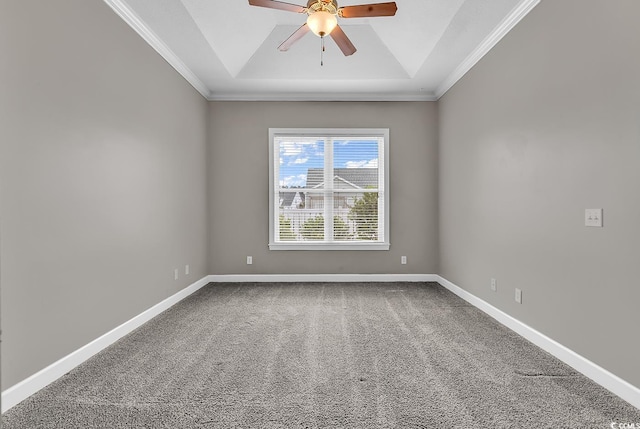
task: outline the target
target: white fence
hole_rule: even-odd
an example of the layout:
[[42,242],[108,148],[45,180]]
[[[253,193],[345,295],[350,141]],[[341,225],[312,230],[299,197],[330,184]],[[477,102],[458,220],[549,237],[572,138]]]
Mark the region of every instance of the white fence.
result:
[[[280,215],[291,222],[291,228],[295,237],[295,241],[303,241],[305,240],[301,233],[303,224],[310,219],[320,216],[324,217],[324,208],[313,209],[287,208],[280,207]],[[349,236],[355,236],[356,230],[356,225],[355,221],[350,220],[348,216],[351,209],[349,208],[333,208],[333,216],[341,218],[348,227],[348,232]]]

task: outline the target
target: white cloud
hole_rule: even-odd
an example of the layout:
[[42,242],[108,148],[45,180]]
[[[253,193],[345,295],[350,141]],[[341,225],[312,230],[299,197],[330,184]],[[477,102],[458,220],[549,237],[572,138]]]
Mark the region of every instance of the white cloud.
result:
[[345,162],[346,168],[377,168],[378,166],[378,158],[367,161],[368,160],[354,161],[349,161]]
[[347,168],[360,168],[364,166],[364,165],[368,162],[364,160],[362,161],[349,161],[345,164]]
[[293,163],[294,164],[303,164],[307,162],[309,158],[296,158]]
[[303,149],[302,145],[296,142],[289,142],[283,141],[285,142],[280,142],[280,154],[283,156],[294,156],[298,155],[302,153]]
[[279,144],[280,155],[283,156],[290,157],[297,156],[306,152],[311,148],[312,149],[317,145],[306,142],[294,141],[280,141]]
[[299,187],[305,186],[306,182],[307,176],[306,174],[301,174],[293,176],[288,176],[279,182],[280,187],[290,187],[294,186]]

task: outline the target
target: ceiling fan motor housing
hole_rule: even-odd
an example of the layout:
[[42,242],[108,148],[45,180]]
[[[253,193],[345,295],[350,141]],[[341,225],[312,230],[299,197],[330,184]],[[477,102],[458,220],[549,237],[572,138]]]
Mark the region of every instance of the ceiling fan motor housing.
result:
[[338,5],[336,0],[309,0],[307,4],[307,13],[311,14],[321,10],[325,11],[334,15],[338,15]]

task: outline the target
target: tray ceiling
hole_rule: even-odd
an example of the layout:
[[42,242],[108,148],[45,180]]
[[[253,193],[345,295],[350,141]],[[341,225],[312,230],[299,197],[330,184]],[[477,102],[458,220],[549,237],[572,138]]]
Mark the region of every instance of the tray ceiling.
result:
[[[396,0],[398,7],[396,16],[365,19],[339,19],[339,23],[358,50],[354,55],[345,58],[331,38],[325,39],[324,65],[320,66],[320,39],[310,32],[287,52],[278,52],[277,47],[305,21],[307,15],[251,6],[244,0],[104,0],[208,100],[436,100],[443,94],[531,10],[540,0]],[[366,0],[342,0],[340,6],[370,3]],[[306,5],[306,0],[288,2]]]

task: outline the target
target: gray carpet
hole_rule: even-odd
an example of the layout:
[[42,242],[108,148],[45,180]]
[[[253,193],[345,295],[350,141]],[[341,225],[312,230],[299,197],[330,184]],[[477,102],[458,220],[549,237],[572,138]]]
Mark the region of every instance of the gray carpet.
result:
[[210,284],[4,414],[2,420],[5,429],[30,428],[462,428],[609,428],[612,422],[640,423],[640,411],[515,334],[435,283],[263,284]]

